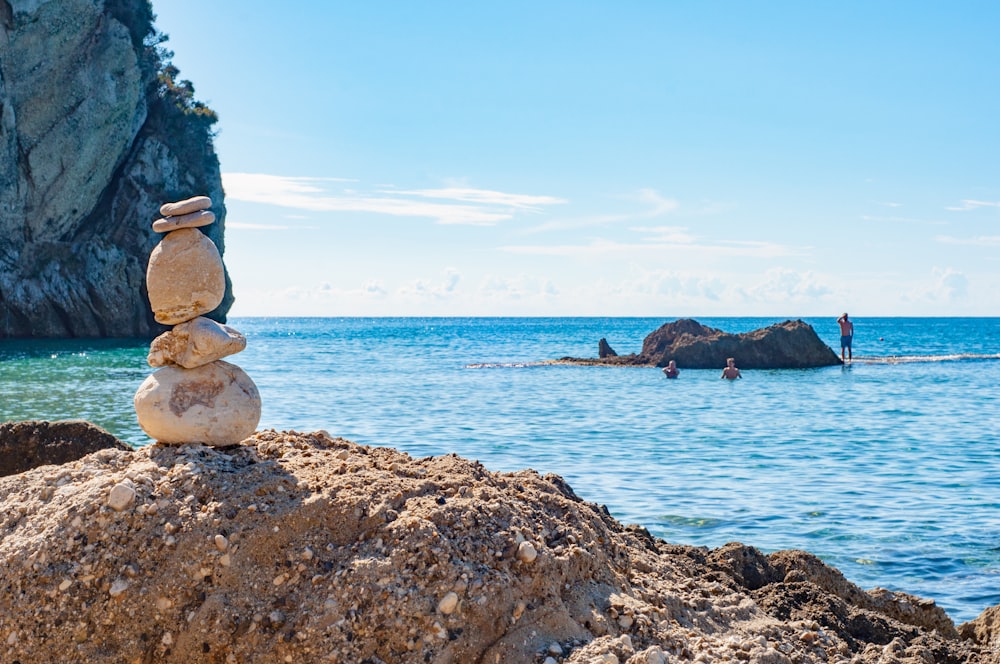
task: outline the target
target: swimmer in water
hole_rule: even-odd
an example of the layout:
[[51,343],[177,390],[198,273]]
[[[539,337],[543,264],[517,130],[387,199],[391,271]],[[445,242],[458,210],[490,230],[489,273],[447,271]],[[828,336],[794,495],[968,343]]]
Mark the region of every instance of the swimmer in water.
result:
[[736,367],[734,358],[727,358],[727,365],[724,369],[720,378],[730,380],[741,379],[742,377],[740,370]]

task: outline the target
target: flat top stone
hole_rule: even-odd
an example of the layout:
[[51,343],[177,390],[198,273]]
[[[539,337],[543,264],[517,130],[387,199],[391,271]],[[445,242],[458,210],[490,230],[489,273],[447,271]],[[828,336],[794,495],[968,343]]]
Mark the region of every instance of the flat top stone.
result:
[[166,217],[184,215],[201,210],[205,210],[211,207],[212,203],[211,199],[207,196],[196,196],[181,201],[163,204],[160,208],[160,214]]

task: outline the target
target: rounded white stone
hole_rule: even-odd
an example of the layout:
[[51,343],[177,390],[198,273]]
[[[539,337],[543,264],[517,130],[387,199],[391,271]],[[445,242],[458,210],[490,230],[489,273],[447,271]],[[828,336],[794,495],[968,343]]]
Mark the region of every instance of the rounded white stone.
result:
[[160,214],[165,217],[172,216],[183,215],[210,208],[212,204],[211,199],[207,196],[199,195],[181,201],[163,204],[160,208]]
[[449,592],[441,598],[438,604],[437,609],[441,614],[450,615],[457,607],[459,600],[458,595],[454,592]]
[[201,443],[212,446],[225,446],[239,443],[255,431],[261,415],[261,400],[256,386],[247,374],[237,366],[220,360],[192,369],[165,367],[151,374],[140,386],[134,398],[135,407],[140,427],[151,437],[163,444]]
[[656,646],[652,646],[642,653],[640,653],[640,656],[644,656],[644,660],[645,664],[666,664],[667,660],[666,656],[662,649]]
[[110,490],[107,501],[108,506],[116,512],[120,512],[126,509],[132,505],[134,501],[136,493],[135,489],[127,483],[118,483]]
[[187,214],[162,218],[153,222],[152,228],[155,232],[164,233],[184,228],[195,228],[210,225],[215,221],[215,214],[207,210],[201,210]]
[[242,351],[246,346],[246,338],[235,329],[204,317],[199,317],[181,324],[155,338],[151,344],[147,360],[150,366],[159,367],[174,364],[187,368],[194,368]]
[[179,324],[211,311],[221,303],[225,293],[225,279],[223,262],[215,244],[199,230],[190,227],[167,233],[151,253],[146,274],[148,296],[156,321],[168,325]]
[[532,563],[537,557],[537,551],[532,543],[528,541],[522,541],[518,546],[516,556],[518,560],[524,563]]

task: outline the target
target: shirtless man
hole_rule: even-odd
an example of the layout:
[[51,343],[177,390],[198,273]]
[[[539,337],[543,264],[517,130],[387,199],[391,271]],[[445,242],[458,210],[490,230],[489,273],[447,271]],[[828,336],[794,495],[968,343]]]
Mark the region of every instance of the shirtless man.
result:
[[841,335],[841,358],[843,363],[845,360],[845,348],[847,352],[847,361],[852,361],[852,343],[854,327],[853,322],[849,320],[847,313],[844,313],[837,321],[840,327]]
[[734,358],[727,358],[727,365],[724,369],[720,378],[730,380],[741,379],[742,377],[740,370],[736,367]]

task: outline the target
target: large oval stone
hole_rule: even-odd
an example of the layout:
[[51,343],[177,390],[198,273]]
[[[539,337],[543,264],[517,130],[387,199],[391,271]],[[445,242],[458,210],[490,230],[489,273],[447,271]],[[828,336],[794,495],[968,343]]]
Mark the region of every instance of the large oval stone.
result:
[[168,325],[176,325],[211,311],[221,303],[225,293],[225,279],[222,259],[214,243],[198,229],[184,228],[166,234],[150,255],[146,276],[149,299],[156,321]]
[[225,446],[239,443],[255,431],[261,415],[261,400],[256,386],[247,374],[235,365],[220,360],[192,369],[169,366],[160,369],[148,376],[133,398],[140,427],[153,439],[167,444],[200,443],[213,446]]
[[157,337],[152,341],[147,359],[150,366],[157,367],[171,365],[177,365],[189,369],[198,367],[242,351],[246,346],[246,338],[239,332],[233,328],[204,317],[199,317],[178,325]]

